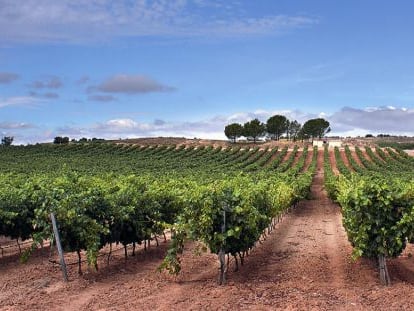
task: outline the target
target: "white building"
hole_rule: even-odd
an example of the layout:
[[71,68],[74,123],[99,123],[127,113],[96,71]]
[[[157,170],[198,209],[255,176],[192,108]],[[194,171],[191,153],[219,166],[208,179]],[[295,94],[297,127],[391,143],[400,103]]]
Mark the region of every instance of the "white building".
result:
[[342,147],[342,141],[339,139],[330,139],[324,138],[326,139],[318,139],[313,141],[313,146],[323,147],[326,145],[332,148],[337,147]]

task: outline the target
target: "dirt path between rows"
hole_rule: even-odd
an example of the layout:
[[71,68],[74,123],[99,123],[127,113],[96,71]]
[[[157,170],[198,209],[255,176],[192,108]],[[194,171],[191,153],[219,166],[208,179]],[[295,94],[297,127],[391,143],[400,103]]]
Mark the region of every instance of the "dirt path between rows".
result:
[[20,265],[14,260],[0,261],[0,310],[218,310],[414,310],[414,267],[409,248],[402,257],[390,262],[390,271],[393,283],[391,287],[380,286],[375,265],[367,260],[352,261],[351,256],[352,250],[342,225],[340,208],[329,200],[323,187],[323,151],[318,151],[317,169],[309,199],[303,201],[284,218],[271,235],[254,249],[239,272],[233,272],[234,262],[230,268],[225,286],[217,286],[218,263],[215,255],[205,253],[201,255],[193,254],[197,243],[188,244],[182,260],[183,270],[177,278],[156,272],[168,246],[163,243],[157,248],[153,247],[146,253],[140,251],[136,257],[131,257],[125,262],[121,252],[113,258],[108,266],[100,261],[101,270],[96,273],[85,273],[83,277],[76,276],[76,267],[70,267],[70,283],[66,285],[62,283],[59,269],[47,262],[47,257],[38,254],[25,265]]
[[357,154],[355,150],[355,148],[351,148],[351,154],[356,163],[362,168],[364,168],[364,166]]
[[308,169],[312,161],[313,154],[314,152],[313,148],[311,149],[309,149],[307,156],[305,160],[305,161],[304,168],[303,166],[302,172],[306,172]]

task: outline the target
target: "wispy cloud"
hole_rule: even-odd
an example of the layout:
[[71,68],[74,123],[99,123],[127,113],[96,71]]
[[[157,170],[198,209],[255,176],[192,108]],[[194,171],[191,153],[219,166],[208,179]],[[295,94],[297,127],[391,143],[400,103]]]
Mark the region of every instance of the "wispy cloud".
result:
[[85,42],[105,40],[116,37],[129,36],[172,36],[176,37],[201,36],[217,36],[221,37],[261,35],[275,35],[295,29],[311,26],[318,23],[318,19],[304,15],[283,15],[278,12],[270,13],[265,16],[251,16],[243,12],[243,4],[237,1],[230,0],[226,2],[191,0],[118,1],[102,0],[80,1],[63,0],[59,1],[47,0],[40,1],[32,0],[21,1],[3,0],[1,4],[0,17],[0,40],[7,42]]
[[37,106],[39,102],[39,100],[32,96],[14,96],[16,97],[0,98],[0,108],[6,107],[9,106],[31,107]]
[[308,17],[298,16],[277,15],[275,16],[266,16],[258,18],[245,18],[225,20],[218,20],[207,23],[206,26],[210,29],[199,29],[199,35],[221,36],[226,37],[239,36],[272,35],[279,35],[288,31],[295,29],[313,25],[317,23],[317,20]]
[[83,85],[90,81],[90,77],[86,75],[83,75],[83,76],[79,78],[76,82],[78,85]]
[[62,87],[63,85],[63,83],[59,77],[55,76],[49,76],[51,77],[47,77],[41,80],[36,80],[34,81],[30,84],[29,85],[30,88],[39,89],[45,89],[43,88],[50,89],[57,89]]
[[347,65],[340,63],[333,64],[335,63],[325,63],[323,64],[317,64],[303,68],[299,70],[291,72],[274,80],[270,82],[270,84],[279,86],[284,87],[288,87],[302,85],[309,85],[314,84],[325,83],[343,78],[346,74],[345,69]]
[[13,82],[19,78],[19,75],[14,73],[6,72],[0,72],[0,84],[8,84],[12,82]]
[[155,92],[166,92],[173,91],[174,88],[160,83],[156,81],[149,77],[141,75],[135,75],[119,74],[111,77],[100,84],[99,85],[88,88],[88,92],[98,91],[108,93],[138,94],[148,93]]
[[29,123],[19,122],[21,123],[15,122],[0,122],[0,129],[7,130],[11,130],[26,129],[30,129],[35,127],[35,126]]
[[116,99],[114,96],[110,95],[90,95],[92,96],[88,96],[88,100],[93,101],[104,102],[108,102],[115,101]]
[[46,99],[55,99],[59,98],[59,94],[52,92],[40,93],[32,91],[28,94],[32,97],[34,97]]

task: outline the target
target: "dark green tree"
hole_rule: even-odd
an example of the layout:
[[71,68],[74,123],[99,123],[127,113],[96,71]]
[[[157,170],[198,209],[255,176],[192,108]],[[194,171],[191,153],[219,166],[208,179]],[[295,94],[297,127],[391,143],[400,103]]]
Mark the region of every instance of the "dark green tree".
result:
[[69,143],[69,137],[65,137],[57,136],[56,138],[55,136],[53,143],[56,144],[65,144]]
[[12,143],[14,139],[14,137],[10,136],[6,136],[2,138],[1,143],[2,146],[10,146]]
[[289,121],[285,116],[281,115],[274,115],[267,120],[266,127],[267,131],[270,135],[272,139],[279,140],[282,135],[287,132],[289,124]]
[[256,119],[250,121],[245,123],[243,127],[243,135],[247,137],[249,137],[253,139],[254,143],[256,143],[257,139],[264,136],[266,133],[266,126],[265,124],[261,122],[256,118]]
[[330,124],[328,121],[322,118],[318,118],[314,119],[311,119],[306,122],[303,126],[303,135],[306,137],[311,137],[313,142],[314,137],[315,138],[321,138],[331,131]]
[[290,140],[296,141],[298,138],[300,131],[302,127],[300,123],[296,120],[289,122],[288,132]]
[[243,126],[240,124],[236,123],[232,123],[232,124],[227,125],[224,130],[225,135],[235,143],[237,138],[238,138],[243,135]]
[[304,132],[303,127],[302,127],[299,132],[297,138],[297,139],[302,141],[303,143],[304,139],[308,139],[309,138]]
[[54,139],[53,143],[56,144],[62,144],[62,139],[64,139],[60,136],[56,136]]

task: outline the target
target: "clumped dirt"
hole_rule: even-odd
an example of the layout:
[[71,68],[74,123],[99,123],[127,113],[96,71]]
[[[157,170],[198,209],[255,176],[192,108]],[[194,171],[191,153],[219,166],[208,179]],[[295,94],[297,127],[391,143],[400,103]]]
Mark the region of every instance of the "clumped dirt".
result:
[[[107,266],[105,256],[100,259],[98,272],[88,272],[85,266],[83,276],[77,276],[76,266],[69,266],[70,283],[63,283],[59,267],[49,262],[49,249],[38,250],[27,264],[19,264],[18,255],[11,255],[0,258],[0,310],[215,310],[414,310],[414,261],[411,257],[414,248],[410,245],[401,257],[388,261],[393,286],[384,287],[380,283],[375,262],[361,259],[353,261],[351,257],[352,250],[342,225],[340,208],[329,200],[323,187],[323,152],[319,152],[317,173],[313,182],[311,196],[287,214],[274,231],[254,249],[239,272],[233,272],[234,262],[232,262],[225,286],[217,286],[218,263],[215,255],[204,253],[196,256],[197,243],[189,243],[182,259],[183,271],[177,278],[156,271],[167,249],[167,243],[160,243],[159,248],[152,245],[147,253],[140,249],[136,256],[125,261],[122,251],[116,252]],[[76,254],[67,254],[67,262],[76,262]]]

